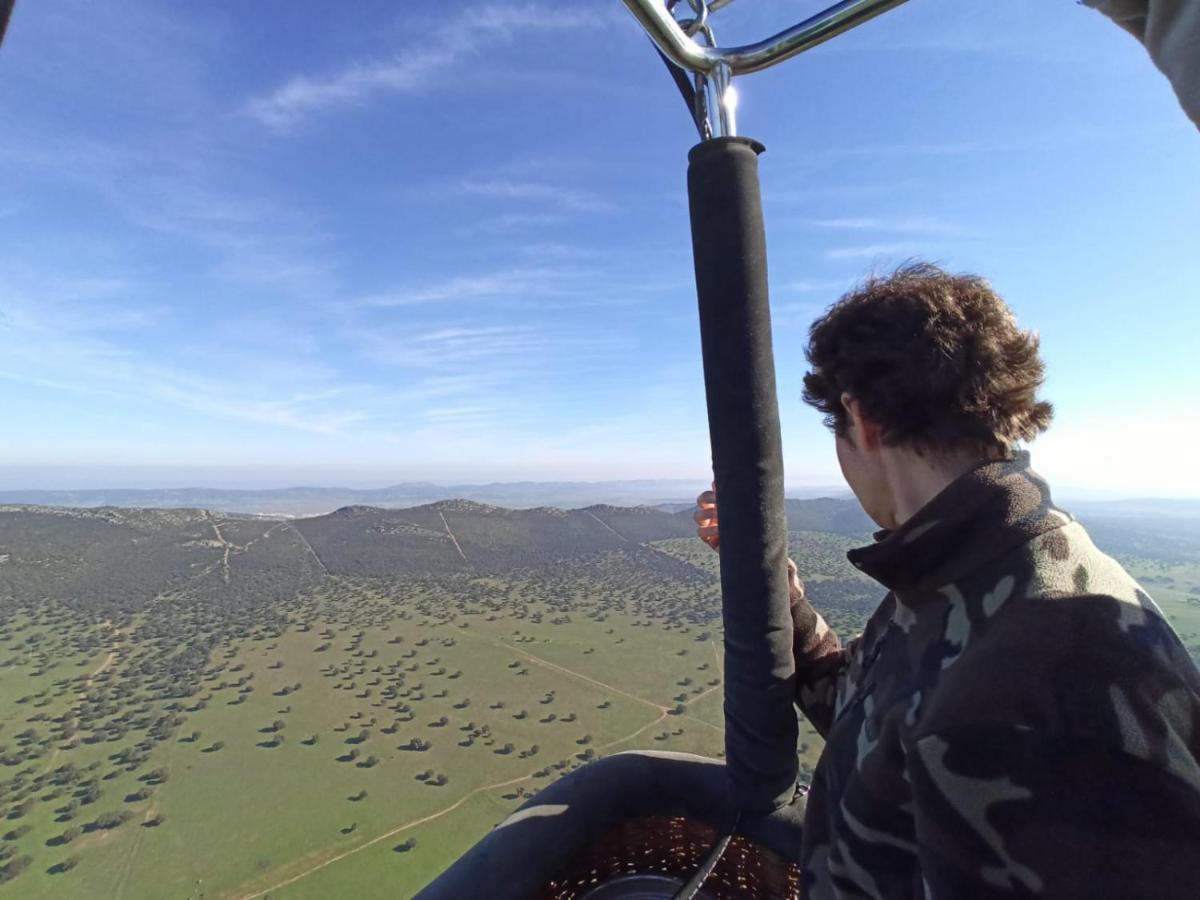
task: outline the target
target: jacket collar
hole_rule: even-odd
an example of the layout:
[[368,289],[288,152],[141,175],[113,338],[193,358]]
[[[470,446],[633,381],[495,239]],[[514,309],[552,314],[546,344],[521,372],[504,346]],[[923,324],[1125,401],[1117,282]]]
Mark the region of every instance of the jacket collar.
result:
[[1053,505],[1047,483],[1030,468],[1028,452],[1019,452],[1011,459],[984,463],[959,477],[897,529],[876,533],[876,543],[850,551],[846,556],[856,567],[892,590],[911,590],[948,584],[1039,535],[1074,520],[1071,516]]

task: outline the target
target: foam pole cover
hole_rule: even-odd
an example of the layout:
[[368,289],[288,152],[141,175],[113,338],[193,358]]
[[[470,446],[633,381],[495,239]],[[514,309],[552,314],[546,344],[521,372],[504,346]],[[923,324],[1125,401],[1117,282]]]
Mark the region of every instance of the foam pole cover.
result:
[[689,154],[688,189],[712,457],[719,505],[722,601],[724,625],[726,762],[734,803],[749,813],[775,809],[792,800],[797,774],[798,721],[793,704],[795,679],[786,569],[787,542],[781,441],[768,300],[766,250],[757,161],[763,145],[745,138],[720,138],[698,144]]

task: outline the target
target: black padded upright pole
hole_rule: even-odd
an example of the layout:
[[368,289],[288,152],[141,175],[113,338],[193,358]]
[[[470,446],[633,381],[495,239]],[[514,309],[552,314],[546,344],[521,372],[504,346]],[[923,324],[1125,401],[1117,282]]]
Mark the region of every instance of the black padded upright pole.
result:
[[757,161],[762,145],[746,138],[720,138],[698,144],[689,153],[688,186],[710,435],[719,510],[721,577],[724,621],[726,761],[734,803],[745,812],[763,812],[790,802],[796,782],[798,725],[793,705],[795,679],[786,571],[787,543],[780,433],[768,300],[766,253]]

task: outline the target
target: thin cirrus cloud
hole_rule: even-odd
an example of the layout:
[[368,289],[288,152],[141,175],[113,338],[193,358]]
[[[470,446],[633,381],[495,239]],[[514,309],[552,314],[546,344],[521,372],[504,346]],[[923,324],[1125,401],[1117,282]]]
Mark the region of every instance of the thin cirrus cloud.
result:
[[525,357],[547,346],[550,339],[538,330],[527,326],[493,326],[477,327],[448,325],[419,331],[408,328],[357,330],[347,332],[346,337],[358,345],[362,354],[377,363],[419,369],[433,369],[451,373],[460,370],[462,364]]
[[275,131],[287,131],[311,116],[336,109],[362,105],[379,95],[417,93],[431,88],[438,76],[494,43],[511,41],[516,34],[529,31],[551,32],[597,25],[596,13],[535,4],[508,6],[485,5],[459,13],[418,40],[385,58],[355,61],[339,70],[320,76],[299,75],[268,94],[250,99],[244,106],[244,113]]
[[226,381],[185,372],[132,358],[111,346],[76,339],[39,343],[36,354],[51,376],[40,375],[32,354],[16,354],[10,347],[4,356],[15,368],[0,370],[0,379],[54,389],[69,394],[99,396],[122,401],[151,401],[182,410],[211,416],[322,434],[334,434],[368,418],[365,413],[326,403],[336,395],[330,392],[247,398],[244,380]]
[[[123,226],[156,233],[193,249],[202,248],[210,255],[213,273],[228,281],[272,285],[307,295],[333,289],[335,265],[325,250],[329,236],[314,213],[273,197],[250,172],[233,168],[220,149],[220,138],[214,133],[146,131],[134,143],[88,133],[48,136],[34,129],[28,134],[5,134],[0,141],[0,159],[34,182],[47,179],[74,184],[102,203]],[[130,259],[138,257],[141,241],[123,241],[119,254]],[[153,260],[145,260],[145,268],[154,269]]]
[[489,235],[508,235],[517,230],[539,232],[567,221],[568,216],[561,213],[506,213],[494,216],[481,216],[456,228],[455,233],[459,235],[485,234]]
[[945,237],[966,237],[972,234],[971,230],[959,224],[933,216],[884,217],[868,216],[864,217],[839,217],[807,220],[806,224],[815,228],[834,231],[872,232]]
[[1005,145],[995,142],[970,140],[964,141],[906,143],[901,142],[868,146],[856,146],[828,147],[821,151],[822,155],[837,157],[930,156],[952,156],[993,151],[1005,148]]
[[[13,383],[44,387],[70,395],[136,403],[150,402],[202,415],[325,434],[335,433],[367,417],[343,396],[348,388],[334,382],[329,372],[294,366],[284,369],[277,360],[241,360],[239,365],[215,368],[156,360],[146,353],[146,330],[171,312],[152,307],[128,308],[114,302],[113,292],[120,288],[119,278],[86,280],[60,279],[58,290],[28,296],[12,278],[0,283],[0,358],[5,361],[0,378]],[[240,371],[239,378],[225,377],[224,371]]]
[[476,407],[482,405],[532,411],[541,392],[559,382],[555,373],[567,364],[577,373],[611,369],[613,361],[629,351],[628,343],[617,334],[567,324],[551,325],[510,324],[478,325],[460,319],[415,329],[410,323],[390,327],[346,328],[341,335],[364,361],[403,373],[405,386],[397,400],[412,409]]
[[[819,152],[829,158],[848,157],[884,158],[895,157],[949,157],[976,154],[984,155],[1017,154],[1054,150],[1063,151],[1069,148],[1110,143],[1128,138],[1128,129],[1096,123],[1067,123],[1043,132],[982,139],[937,142],[901,142],[873,145],[831,146]],[[1178,131],[1186,127],[1174,122],[1168,123],[1158,121],[1139,124],[1139,134],[1157,131]]]
[[520,267],[500,270],[474,276],[456,276],[418,286],[389,290],[361,298],[349,305],[366,308],[390,308],[438,305],[452,306],[470,302],[520,299],[524,301],[589,295],[589,282],[595,275],[591,270],[573,265]]
[[882,257],[911,256],[927,253],[929,248],[913,242],[895,242],[893,243],[877,243],[855,246],[838,247],[825,251],[826,258],[833,260],[869,260]]
[[851,277],[843,280],[826,280],[818,281],[803,279],[789,281],[780,285],[775,289],[780,293],[790,295],[840,293],[849,289],[855,281]]
[[575,212],[608,212],[615,208],[613,203],[590,192],[546,183],[498,178],[494,179],[467,179],[457,185],[454,192],[462,196],[540,204]]
[[955,222],[932,216],[853,216],[804,220],[804,226],[833,235],[859,235],[867,239],[866,243],[832,247],[824,251],[824,257],[834,261],[868,261],[883,257],[912,256],[928,256],[933,249],[943,248],[948,244],[969,240],[976,236],[976,232]]

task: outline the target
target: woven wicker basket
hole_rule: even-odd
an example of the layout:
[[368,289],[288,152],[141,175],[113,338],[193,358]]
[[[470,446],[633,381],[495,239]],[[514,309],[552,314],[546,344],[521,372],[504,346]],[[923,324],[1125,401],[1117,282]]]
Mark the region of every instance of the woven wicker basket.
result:
[[[538,900],[581,900],[602,884],[630,874],[658,873],[686,879],[699,867],[718,835],[711,825],[683,818],[645,817],[623,822],[598,836],[547,885]],[[702,896],[717,900],[800,900],[800,868],[774,853],[739,836],[733,839],[716,867],[704,884]]]

